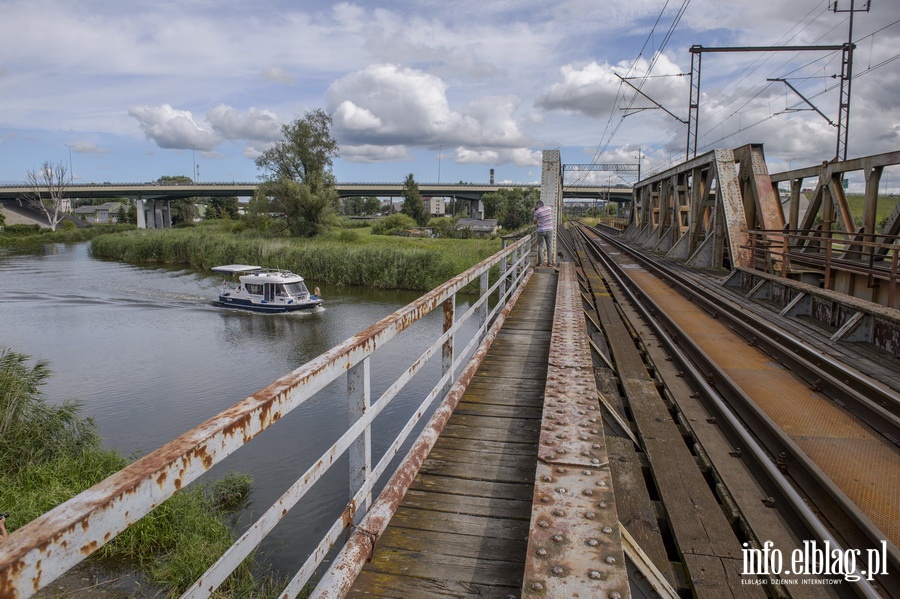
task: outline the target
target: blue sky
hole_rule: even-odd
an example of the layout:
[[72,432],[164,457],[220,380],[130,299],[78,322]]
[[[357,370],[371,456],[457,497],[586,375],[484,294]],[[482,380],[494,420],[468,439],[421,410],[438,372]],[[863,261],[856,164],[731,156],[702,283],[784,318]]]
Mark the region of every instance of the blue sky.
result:
[[[687,128],[661,110],[633,110],[652,106],[616,78],[649,75],[642,90],[677,116],[687,117],[692,46],[832,45],[848,41],[848,13],[834,13],[823,0],[685,0],[455,1],[327,2],[200,0],[119,2],[108,0],[0,0],[0,184],[18,183],[46,160],[71,164],[76,182],[142,182],[168,175],[192,176],[201,181],[256,181],[255,156],[279,139],[280,126],[320,107],[332,115],[340,152],[333,171],[340,182],[399,182],[410,172],[419,182],[452,181],[486,182],[493,168],[497,182],[538,182],[542,148],[560,149],[563,163],[635,163],[640,149],[644,174],[683,158]],[[766,79],[785,77],[833,121],[837,117],[840,52],[703,54],[698,151],[762,141],[771,171],[816,164],[835,155],[835,129],[783,85]],[[873,0],[870,13],[858,12],[854,20],[855,55],[849,157],[900,150],[900,59],[900,2]],[[596,182],[623,182],[614,173],[593,173]],[[848,9],[850,0],[840,0],[839,9]]]

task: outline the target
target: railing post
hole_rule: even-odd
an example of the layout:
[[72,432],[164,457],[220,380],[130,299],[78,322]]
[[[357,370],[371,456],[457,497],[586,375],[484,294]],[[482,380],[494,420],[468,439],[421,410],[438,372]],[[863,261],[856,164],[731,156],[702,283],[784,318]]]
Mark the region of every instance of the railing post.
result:
[[[371,396],[370,381],[370,359],[367,357],[348,370],[347,377],[348,401],[348,428],[360,419],[370,407]],[[362,435],[355,440],[349,449],[349,485],[350,497],[354,496],[364,484],[371,471],[371,426],[365,428]],[[372,500],[371,493],[364,500],[362,506],[357,506],[354,522],[358,522],[368,510]]]
[[[442,347],[442,375],[452,370],[454,357],[454,337],[452,334],[444,343]],[[443,302],[443,334],[452,328],[455,320],[455,302],[456,296],[455,294]],[[441,396],[446,396],[455,381],[455,374],[451,372],[451,374]]]
[[485,270],[480,276],[479,294],[479,298],[484,298],[484,301],[479,311],[479,323],[480,327],[484,328],[487,321],[489,310],[489,303],[486,297],[489,289],[489,270]]
[[500,274],[499,297],[502,300],[506,292],[507,284],[507,278],[508,261],[514,256],[508,255],[503,258],[500,262]]

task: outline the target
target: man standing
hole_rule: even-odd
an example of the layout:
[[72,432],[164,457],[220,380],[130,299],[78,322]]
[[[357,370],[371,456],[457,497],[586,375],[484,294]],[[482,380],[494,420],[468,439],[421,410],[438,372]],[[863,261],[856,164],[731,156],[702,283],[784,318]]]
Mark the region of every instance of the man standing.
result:
[[553,225],[552,208],[539,200],[536,205],[533,215],[533,220],[537,222],[537,266],[542,266],[543,262],[542,257],[542,245],[546,250],[546,265],[553,266],[553,259],[551,253],[551,237]]

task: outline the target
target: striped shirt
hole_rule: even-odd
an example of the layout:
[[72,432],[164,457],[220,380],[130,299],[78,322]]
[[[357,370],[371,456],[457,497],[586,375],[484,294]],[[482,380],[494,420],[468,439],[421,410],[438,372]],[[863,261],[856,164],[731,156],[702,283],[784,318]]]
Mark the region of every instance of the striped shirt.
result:
[[534,210],[534,218],[537,222],[537,231],[548,231],[552,230],[553,223],[552,222],[552,208],[548,205],[544,205]]

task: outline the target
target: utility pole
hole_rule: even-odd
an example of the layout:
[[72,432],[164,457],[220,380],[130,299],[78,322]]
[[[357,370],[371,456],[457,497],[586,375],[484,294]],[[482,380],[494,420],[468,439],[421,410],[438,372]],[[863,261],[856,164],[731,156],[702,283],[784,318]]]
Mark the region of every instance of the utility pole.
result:
[[[841,107],[846,103],[847,117],[849,117],[849,90],[850,62],[852,58],[852,44],[840,45],[802,46],[722,47],[705,47],[701,45],[691,46],[690,50],[692,54],[691,95],[689,107],[688,140],[686,146],[686,158],[689,159],[696,156],[697,135],[699,118],[700,81],[700,54],[707,52],[768,52],[829,51],[843,50],[844,55],[841,78]],[[843,158],[846,158],[846,117],[842,122],[839,116],[838,125],[838,146],[841,147],[841,140],[843,137]],[[846,102],[843,101],[846,94]]]
[[848,41],[844,47],[842,57],[841,86],[838,119],[838,137],[836,147],[836,157],[841,160],[847,160],[848,131],[850,108],[853,52],[855,48],[853,41],[853,24],[855,12],[869,12],[872,0],[866,0],[864,8],[855,8],[856,0],[850,0],[850,9],[838,10],[838,0],[834,0],[833,13],[849,13],[849,24]]

